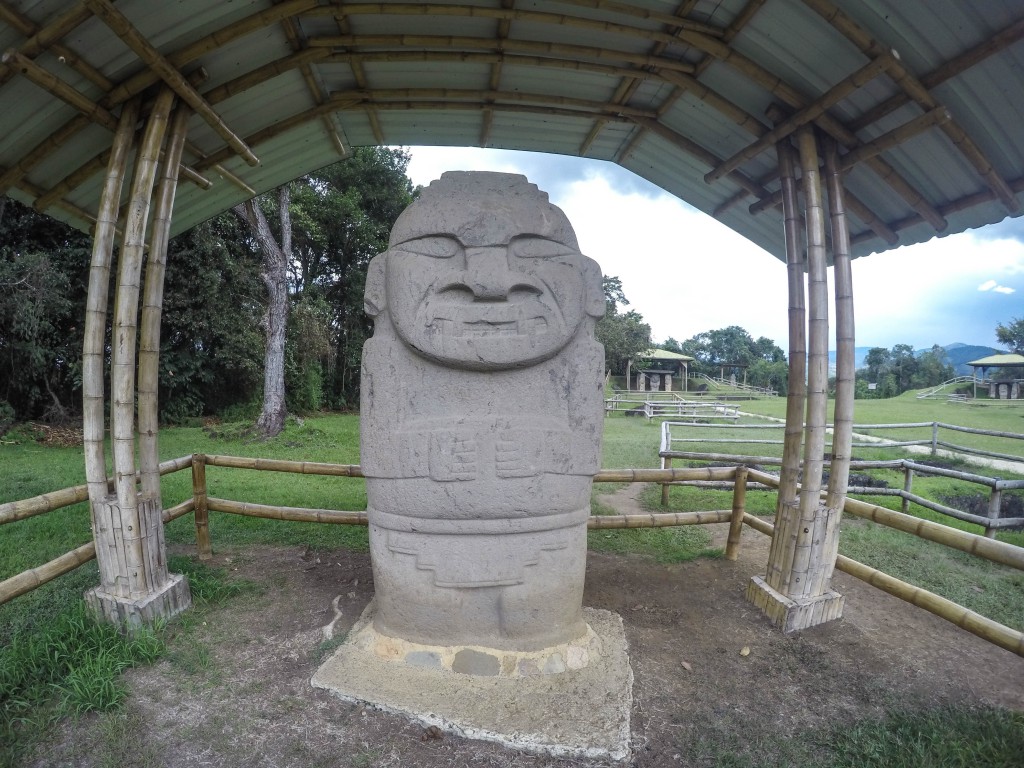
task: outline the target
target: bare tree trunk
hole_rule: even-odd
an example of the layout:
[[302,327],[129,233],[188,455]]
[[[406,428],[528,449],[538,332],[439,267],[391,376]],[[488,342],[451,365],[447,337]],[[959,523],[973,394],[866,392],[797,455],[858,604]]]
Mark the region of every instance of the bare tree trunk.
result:
[[279,190],[279,207],[282,232],[282,244],[278,244],[262,211],[253,199],[236,206],[232,210],[248,224],[260,245],[263,255],[261,276],[267,289],[268,301],[263,323],[266,341],[264,372],[264,395],[262,412],[255,425],[262,436],[267,438],[275,436],[283,430],[286,416],[284,363],[285,341],[289,302],[287,279],[287,267],[291,257],[290,190],[285,184]]

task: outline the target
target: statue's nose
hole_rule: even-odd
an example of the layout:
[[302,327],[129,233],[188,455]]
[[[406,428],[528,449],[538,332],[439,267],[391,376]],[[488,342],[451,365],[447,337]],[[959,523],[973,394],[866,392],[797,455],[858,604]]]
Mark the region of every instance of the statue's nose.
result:
[[471,290],[475,299],[487,301],[507,300],[513,281],[513,277],[508,267],[507,250],[504,246],[471,248],[466,250],[467,263],[466,267],[465,282]]

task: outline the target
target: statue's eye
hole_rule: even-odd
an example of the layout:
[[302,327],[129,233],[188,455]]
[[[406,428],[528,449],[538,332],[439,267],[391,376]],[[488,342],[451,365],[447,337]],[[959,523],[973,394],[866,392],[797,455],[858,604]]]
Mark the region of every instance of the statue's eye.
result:
[[574,254],[573,249],[559,242],[545,238],[532,236],[522,236],[514,239],[510,244],[509,248],[515,256],[522,258],[545,259],[570,256]]
[[455,239],[444,236],[429,236],[407,241],[395,246],[393,250],[405,251],[414,254],[444,259],[450,258],[458,254],[462,249],[461,244]]

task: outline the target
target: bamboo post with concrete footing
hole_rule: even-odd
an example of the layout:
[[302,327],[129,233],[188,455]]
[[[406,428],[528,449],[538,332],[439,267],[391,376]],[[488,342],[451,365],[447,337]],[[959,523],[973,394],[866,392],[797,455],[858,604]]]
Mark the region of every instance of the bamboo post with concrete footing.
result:
[[747,485],[748,468],[744,466],[737,467],[734,483],[733,502],[725,556],[727,560],[734,561],[738,559],[740,542],[745,511],[745,501]]
[[785,632],[800,630],[840,617],[844,598],[831,589],[831,574],[834,567],[838,511],[821,502],[827,408],[828,368],[828,304],[825,220],[821,189],[817,142],[813,128],[807,127],[797,133],[806,224],[808,277],[808,358],[807,399],[804,438],[803,481],[797,504],[780,501],[766,578],[754,577],[748,586],[747,599],[756,605]]
[[[140,497],[136,485],[135,456],[135,393],[136,349],[142,257],[157,164],[174,99],[174,92],[164,88],[152,108],[137,155],[120,258],[113,332],[111,375],[111,421],[115,494],[102,497],[97,515],[108,524],[97,529],[97,555],[108,558],[106,567],[101,566],[101,585],[86,593],[86,601],[96,614],[116,623],[132,627],[160,618],[169,618],[192,604],[187,581],[182,575],[168,574],[159,499],[144,491]],[[102,407],[100,411],[100,442],[102,447]],[[110,202],[116,212],[116,198]]]

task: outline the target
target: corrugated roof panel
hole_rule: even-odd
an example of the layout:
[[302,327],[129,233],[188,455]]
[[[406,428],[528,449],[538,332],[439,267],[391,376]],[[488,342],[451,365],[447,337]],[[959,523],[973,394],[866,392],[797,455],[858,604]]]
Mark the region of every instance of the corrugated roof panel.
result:
[[[502,67],[500,90],[534,94],[565,95],[563,76],[559,70],[552,68],[541,68],[510,65]],[[588,100],[600,103],[610,102],[621,79],[591,72],[580,72],[573,75],[574,85],[571,98]]]
[[537,144],[527,139],[531,136],[541,137],[539,151],[577,156],[580,146],[591,129],[592,121],[586,117],[554,119],[548,116],[523,113],[510,113],[495,110],[491,134],[491,145],[498,148],[517,149],[537,149]]
[[409,14],[394,16],[375,14],[351,14],[346,16],[351,26],[351,33],[358,35],[382,35],[405,34],[428,35],[452,35],[490,38],[496,34],[498,20],[484,17],[472,18],[468,16]]
[[587,151],[586,157],[614,162],[615,158],[626,148],[637,130],[634,126],[628,123],[612,122],[606,122],[600,132]]
[[[429,88],[434,89],[438,87],[436,70],[422,62],[372,62],[364,66],[368,87],[372,89],[420,89]],[[471,63],[448,67],[445,87],[458,90],[487,90],[491,67],[487,64]]]

